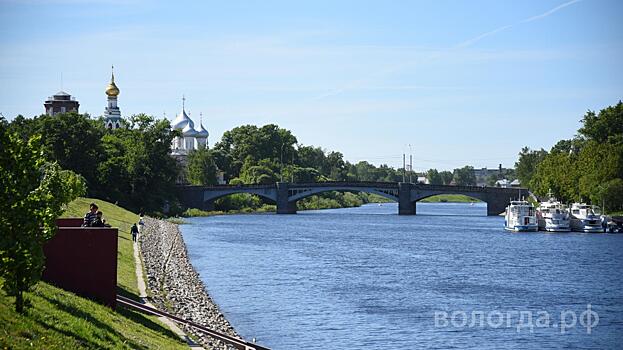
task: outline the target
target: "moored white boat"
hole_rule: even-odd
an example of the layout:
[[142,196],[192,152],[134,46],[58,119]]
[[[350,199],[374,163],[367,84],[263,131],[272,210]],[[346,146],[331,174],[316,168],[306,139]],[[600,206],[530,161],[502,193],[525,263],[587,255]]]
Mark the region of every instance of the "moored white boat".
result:
[[604,232],[599,211],[599,207],[588,205],[584,203],[573,203],[571,209],[571,227],[573,231],[582,232],[591,232],[595,233],[600,232]]
[[538,231],[538,225],[537,223],[535,209],[533,205],[526,201],[511,201],[509,205],[506,209],[505,218],[505,230],[516,232],[527,231]]
[[570,216],[566,207],[552,197],[547,201],[541,202],[536,212],[539,229],[550,232],[568,232],[571,230],[570,223]]

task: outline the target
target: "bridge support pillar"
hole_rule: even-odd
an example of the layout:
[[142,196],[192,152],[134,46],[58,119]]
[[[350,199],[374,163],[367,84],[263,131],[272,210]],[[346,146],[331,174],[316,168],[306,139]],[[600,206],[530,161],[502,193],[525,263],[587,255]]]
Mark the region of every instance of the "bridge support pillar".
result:
[[411,195],[413,184],[400,182],[398,185],[399,203],[399,215],[416,215],[416,202],[412,200]]
[[277,214],[296,214],[297,211],[296,202],[291,202],[288,200],[289,184],[283,182],[279,182],[276,184],[277,190],[276,210]]
[[489,195],[486,201],[487,203],[487,216],[496,216],[504,212],[506,208],[509,204],[510,200],[520,200],[525,199],[529,196],[529,192],[523,189],[517,189],[515,193],[514,191],[510,196],[506,197],[498,195],[489,194]]

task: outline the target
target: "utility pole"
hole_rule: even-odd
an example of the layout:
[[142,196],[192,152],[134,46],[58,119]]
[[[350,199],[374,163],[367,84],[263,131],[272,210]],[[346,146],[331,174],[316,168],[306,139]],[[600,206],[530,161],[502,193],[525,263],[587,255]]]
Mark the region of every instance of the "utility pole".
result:
[[404,153],[403,154],[403,182],[407,181],[406,180],[406,157]]
[[[413,183],[412,180],[413,169],[412,164],[412,153],[410,156],[410,174],[409,179],[410,181],[408,182]],[[416,176],[416,180],[417,182],[417,178]]]

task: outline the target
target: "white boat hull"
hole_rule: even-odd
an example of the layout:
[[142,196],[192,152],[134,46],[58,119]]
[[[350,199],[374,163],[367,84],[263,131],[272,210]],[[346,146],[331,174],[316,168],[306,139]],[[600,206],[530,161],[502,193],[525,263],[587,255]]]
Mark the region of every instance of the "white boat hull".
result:
[[539,230],[550,232],[571,232],[570,222],[569,220],[561,219],[539,219]]
[[600,221],[596,219],[575,219],[571,220],[571,229],[576,232],[593,233],[603,233],[604,229],[601,225]]
[[538,230],[538,226],[536,225],[517,225],[511,227],[507,226],[506,225],[505,230],[513,232],[537,232]]

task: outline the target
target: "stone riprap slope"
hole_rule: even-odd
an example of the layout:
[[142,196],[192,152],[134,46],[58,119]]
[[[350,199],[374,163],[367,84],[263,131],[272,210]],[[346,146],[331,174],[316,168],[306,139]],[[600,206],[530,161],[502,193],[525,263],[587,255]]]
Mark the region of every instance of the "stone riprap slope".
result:
[[[225,318],[207,292],[198,274],[190,263],[182,236],[177,225],[164,221],[150,218],[146,218],[145,227],[140,238],[140,245],[147,277],[147,284],[153,296],[153,303],[161,309],[185,319],[208,327],[212,329],[232,336],[239,337],[233,328]],[[198,332],[191,328],[187,328],[186,331],[195,335],[203,346],[210,349],[227,349],[224,343]]]

